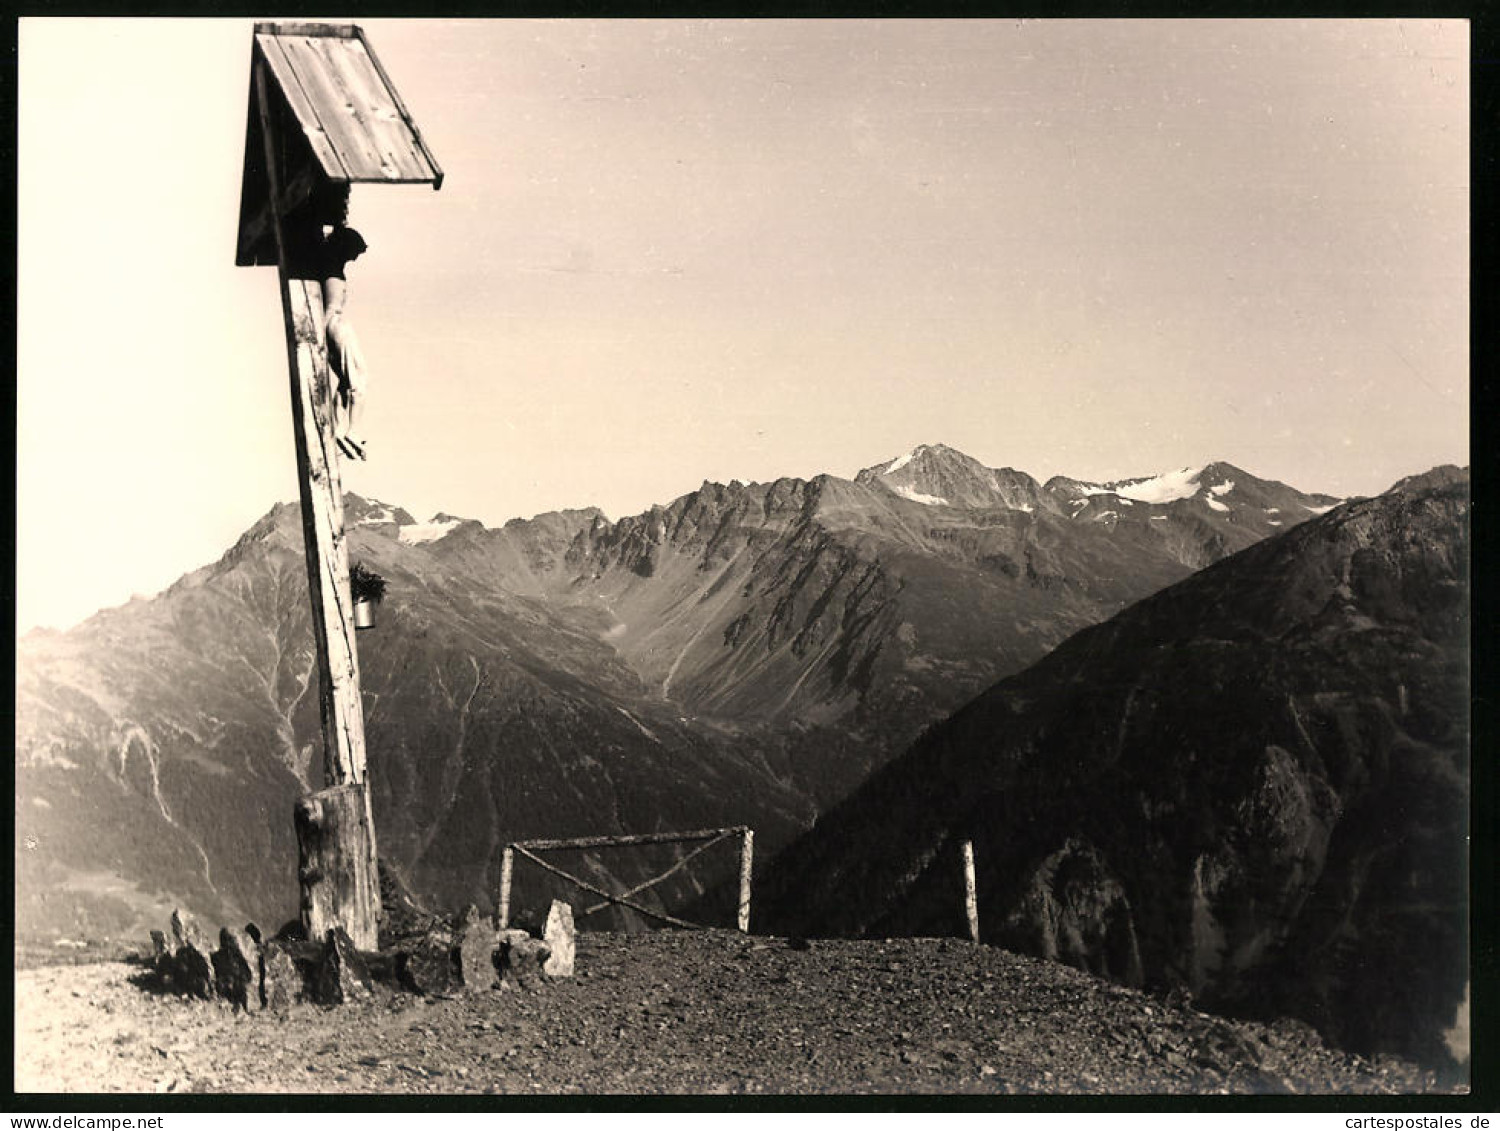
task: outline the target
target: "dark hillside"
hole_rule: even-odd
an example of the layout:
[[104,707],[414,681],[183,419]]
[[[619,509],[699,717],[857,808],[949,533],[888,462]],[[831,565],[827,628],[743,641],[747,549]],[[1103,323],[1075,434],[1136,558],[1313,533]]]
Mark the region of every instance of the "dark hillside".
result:
[[1468,494],[1466,479],[1413,480],[1379,498],[1356,502],[1252,547],[1075,636],[1039,663],[994,687],[887,766],[783,855],[760,887],[766,929],[813,935],[958,934],[963,931],[956,851],[965,837],[975,841],[984,937],[1137,985],[1186,988],[1207,1004],[1249,1013],[1302,1016],[1340,1044],[1360,1050],[1398,1050],[1435,1062],[1465,988],[1466,928]]

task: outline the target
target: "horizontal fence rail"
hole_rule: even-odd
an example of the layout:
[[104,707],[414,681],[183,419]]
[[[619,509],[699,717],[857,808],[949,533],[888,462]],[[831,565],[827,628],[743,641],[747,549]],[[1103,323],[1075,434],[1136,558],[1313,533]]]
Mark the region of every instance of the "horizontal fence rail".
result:
[[[741,843],[740,876],[737,927],[743,933],[748,933],[749,925],[754,832],[747,825],[687,831],[553,839],[533,839],[508,843],[503,850],[497,919],[501,930],[509,926],[511,891],[515,859],[519,856],[587,892],[602,897],[602,901],[583,908],[580,918],[597,913],[611,905],[621,905],[656,920],[680,927],[694,929],[702,926],[644,906],[631,898],[654,886],[680,870],[697,856],[725,840],[738,836]],[[585,879],[571,874],[536,855],[544,851],[614,848],[691,842],[706,841],[661,873],[621,893],[611,893]]]
[[683,832],[668,832],[586,837],[562,839],[534,839],[512,842],[512,846],[536,850],[580,849],[610,847],[621,847],[652,844],[673,843],[720,838],[728,835],[745,833],[750,831],[745,825]]

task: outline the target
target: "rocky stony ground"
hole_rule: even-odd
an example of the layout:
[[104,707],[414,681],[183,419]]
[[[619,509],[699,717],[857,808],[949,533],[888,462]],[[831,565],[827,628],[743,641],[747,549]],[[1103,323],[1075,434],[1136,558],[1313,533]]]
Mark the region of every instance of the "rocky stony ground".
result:
[[746,936],[731,931],[661,932],[643,935],[580,934],[576,977],[430,999],[381,987],[357,1003],[328,1008],[298,1003],[281,1012],[237,1013],[224,1002],[191,1000],[164,992],[143,963],[48,966],[16,971],[15,1087],[18,1092],[851,1094],[856,1093],[1218,1093],[1392,1094],[1454,1090],[1431,1073],[1392,1059],[1373,1062],[1324,1047],[1312,1030],[1296,1021],[1271,1025],[1227,1021],[1099,980],[1077,970],[958,940],[812,941]]

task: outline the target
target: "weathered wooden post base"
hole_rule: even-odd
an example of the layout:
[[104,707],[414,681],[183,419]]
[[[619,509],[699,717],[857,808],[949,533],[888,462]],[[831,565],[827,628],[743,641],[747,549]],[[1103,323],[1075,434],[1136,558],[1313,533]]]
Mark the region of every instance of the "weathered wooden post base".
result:
[[299,848],[299,880],[301,888],[301,918],[309,939],[324,939],[334,928],[342,928],[357,949],[374,952],[378,946],[378,879],[374,873],[373,832],[370,825],[365,783],[334,786],[300,799],[295,808],[295,822]]

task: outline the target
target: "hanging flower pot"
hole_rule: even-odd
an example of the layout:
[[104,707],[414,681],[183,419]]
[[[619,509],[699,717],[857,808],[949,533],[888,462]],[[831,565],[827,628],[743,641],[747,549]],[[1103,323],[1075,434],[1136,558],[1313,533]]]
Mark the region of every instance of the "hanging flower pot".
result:
[[354,606],[355,629],[374,628],[376,622],[375,611],[385,595],[386,581],[382,576],[370,570],[359,561],[350,568],[350,591]]
[[354,615],[354,621],[356,629],[368,629],[376,626],[376,602],[369,600],[356,600],[353,607]]

